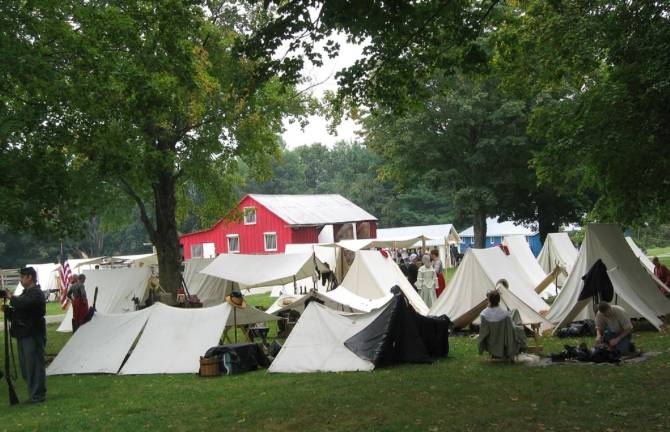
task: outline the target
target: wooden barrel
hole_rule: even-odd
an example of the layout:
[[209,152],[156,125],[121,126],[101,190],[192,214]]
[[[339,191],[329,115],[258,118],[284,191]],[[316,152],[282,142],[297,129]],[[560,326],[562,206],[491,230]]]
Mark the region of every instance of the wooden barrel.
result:
[[220,360],[219,356],[215,356],[207,358],[200,356],[200,366],[199,375],[202,377],[212,377],[220,375],[220,371],[219,366]]

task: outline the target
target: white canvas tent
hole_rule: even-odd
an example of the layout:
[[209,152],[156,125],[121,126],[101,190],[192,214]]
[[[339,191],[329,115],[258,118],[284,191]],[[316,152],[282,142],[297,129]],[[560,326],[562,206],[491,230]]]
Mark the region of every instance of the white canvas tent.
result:
[[158,264],[157,253],[149,253],[147,254],[125,255],[113,256],[112,259],[114,261],[120,261],[127,265],[135,267],[150,266],[157,266]]
[[222,254],[200,272],[204,274],[235,282],[246,288],[287,284],[302,279],[316,276],[315,272],[318,267],[321,271],[326,269],[322,262],[312,253],[304,254],[253,255],[241,254]]
[[224,329],[232,307],[226,303],[215,307],[196,309],[188,309],[176,308],[157,303],[152,308],[151,315],[138,342],[129,358],[121,370],[121,374],[196,373],[199,369],[199,356],[203,356],[207,349],[217,345]]
[[[142,303],[147,295],[151,270],[147,267],[139,268],[123,268],[88,270],[84,271],[87,279],[85,285],[89,305],[93,305],[95,289],[98,286],[98,294],[96,306],[97,311],[106,314],[114,314],[127,312],[135,310],[135,305],[132,299],[136,296]],[[72,308],[68,307],[65,317],[58,328],[58,332],[72,332]]]
[[96,313],[91,321],[82,326],[78,330],[67,342],[47,369],[47,375],[98,373],[117,374],[127,354],[146,322],[151,312],[150,308],[139,311],[112,315]]
[[[550,308],[536,292],[533,284],[514,258],[505,254],[499,247],[484,249],[468,249],[453,278],[446,289],[433,305],[429,314],[433,316],[447,315],[459,328],[479,319],[479,313],[486,305],[486,292],[494,289],[497,282],[501,279],[507,280],[509,287],[509,297],[501,296],[505,305],[508,300],[510,309],[518,308],[523,324],[541,323],[544,331],[549,324],[542,318],[541,313],[546,311]],[[519,306],[522,302],[527,308]]]
[[383,312],[381,308],[373,312],[362,314],[350,314],[336,311],[312,301],[307,307],[268,370],[270,372],[295,373],[322,372],[371,371],[375,368],[371,361],[361,359],[344,345],[345,341],[365,328]]
[[575,320],[589,318],[593,319],[595,315],[592,306],[592,299],[588,298],[581,301],[579,299],[583,286],[582,276],[586,274],[597,260],[601,259],[607,268],[614,290],[615,296],[613,303],[621,305],[627,312],[631,318],[644,318],[657,328],[661,328],[663,324],[659,317],[670,313],[670,302],[661,293],[653,280],[640,264],[634,253],[627,244],[619,227],[613,224],[589,224],[577,259],[564,287],[554,301],[547,318],[557,324],[557,330]]
[[[196,373],[199,367],[199,359],[210,347],[218,345],[221,336],[225,327],[233,324],[235,314],[237,325],[242,325],[278,319],[254,308],[236,309],[236,314],[232,313],[233,308],[227,303],[208,308],[181,309],[157,303],[152,306],[140,311],[111,315],[96,313],[90,322],[82,326],[70,339],[47,370],[48,375],[87,373],[153,374],[176,373]],[[135,341],[136,343],[127,361],[122,368],[122,363]]]
[[[47,263],[45,264],[27,264],[26,267],[32,267],[36,270],[37,276],[37,283],[39,284],[42,291],[47,291],[58,290],[60,286],[59,281],[59,272],[60,264]],[[20,295],[24,289],[19,282],[14,292],[15,295]]]
[[385,303],[392,297],[391,288],[398,285],[408,301],[417,312],[425,316],[428,312],[428,308],[397,265],[392,259],[385,257],[378,251],[372,251],[358,250],[352,265],[344,279],[338,288],[324,294],[337,302],[349,305],[355,309],[364,310],[377,307]]
[[[519,268],[524,271],[530,282],[533,286],[537,287],[544,282],[549,272],[545,272],[536,259],[531,250],[525,236],[518,235],[504,236],[503,244],[507,247],[511,257],[517,262]],[[554,293],[556,289],[554,283],[547,283],[542,292],[550,293]]]
[[546,273],[550,273],[558,265],[561,269],[558,278],[558,286],[562,288],[578,256],[578,252],[569,237],[568,233],[563,232],[561,233],[549,233],[546,238],[542,249],[537,258],[538,263]]
[[205,274],[201,273],[203,269],[213,262],[214,258],[193,258],[185,262],[183,275],[186,286],[191,295],[197,295],[204,307],[214,306],[222,303],[227,295],[232,291],[232,282]]

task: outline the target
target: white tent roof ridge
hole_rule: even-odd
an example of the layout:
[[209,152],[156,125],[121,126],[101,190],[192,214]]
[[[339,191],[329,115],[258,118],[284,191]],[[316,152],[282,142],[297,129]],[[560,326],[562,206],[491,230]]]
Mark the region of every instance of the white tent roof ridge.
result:
[[298,253],[292,254],[255,255],[247,254],[221,254],[199,272],[204,274],[235,282],[246,288],[287,284],[308,277],[314,277],[316,268],[322,271],[327,269],[323,263],[312,253]]
[[265,194],[249,194],[248,196],[291,225],[317,225],[369,221],[376,221],[377,218],[342,196],[338,194],[304,194],[300,195],[280,194],[275,195]]

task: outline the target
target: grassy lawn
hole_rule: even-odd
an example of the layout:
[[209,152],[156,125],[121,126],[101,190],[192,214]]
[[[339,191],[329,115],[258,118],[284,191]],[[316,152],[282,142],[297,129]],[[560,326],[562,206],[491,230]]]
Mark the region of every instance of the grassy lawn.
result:
[[670,254],[670,247],[664,247],[662,248],[652,248],[647,250],[647,255],[650,256],[655,256],[659,255]]
[[59,302],[55,301],[56,302],[48,302],[46,305],[46,315],[61,315],[66,313],[68,309],[62,309]]
[[[207,430],[212,428],[233,431],[367,430],[372,431],[576,431],[670,430],[670,413],[667,402],[667,390],[670,386],[670,336],[650,331],[636,333],[636,345],[645,350],[663,350],[663,354],[641,363],[620,366],[602,365],[562,365],[543,368],[492,363],[477,354],[476,339],[452,337],[450,357],[430,365],[406,365],[382,369],[370,373],[272,374],[260,371],[230,377],[202,378],[192,375],[110,376],[104,375],[61,376],[48,378],[48,402],[37,406],[22,404],[9,408],[6,390],[0,391],[0,430],[14,431],[35,430],[102,430]],[[70,335],[55,332],[56,325],[50,325],[47,352],[55,355]],[[545,352],[560,352],[564,343],[576,345],[580,340],[544,338]],[[25,399],[25,384],[19,379],[16,386],[20,399]]]

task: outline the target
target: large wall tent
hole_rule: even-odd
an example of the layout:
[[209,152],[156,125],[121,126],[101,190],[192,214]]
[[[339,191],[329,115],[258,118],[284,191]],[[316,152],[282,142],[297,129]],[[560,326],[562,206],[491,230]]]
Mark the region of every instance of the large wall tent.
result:
[[[496,283],[501,279],[505,279],[509,285],[510,298],[515,297],[514,303],[521,302],[529,308],[518,308],[524,324],[541,323],[545,329],[550,324],[539,315],[550,308],[535,290],[536,286],[519,266],[518,262],[512,257],[505,254],[500,247],[484,249],[469,249],[445,291],[431,307],[429,314],[435,316],[448,315],[457,327],[462,327],[472,322],[477,322],[479,313],[486,305],[486,293],[496,288]],[[509,304],[510,309],[515,308]]]
[[[93,305],[95,288],[99,288],[96,304],[96,310],[101,313],[112,314],[134,311],[136,306],[132,298],[137,298],[141,304],[147,298],[151,270],[147,267],[139,267],[135,268],[122,268],[87,270],[83,272],[86,276],[86,292],[89,304]],[[62,332],[72,332],[72,308],[69,307],[64,318],[57,331]]]
[[663,296],[655,282],[641,265],[625,239],[619,227],[613,224],[589,224],[576,261],[564,287],[554,301],[547,317],[551,321],[557,324],[557,330],[575,320],[595,317],[592,298],[579,300],[584,284],[582,278],[599,258],[604,263],[613,286],[615,295],[612,303],[622,305],[631,318],[645,318],[659,330],[663,324],[659,317],[670,314],[670,301]]
[[537,259],[538,263],[546,273],[552,272],[556,266],[560,266],[561,270],[559,274],[557,283],[559,287],[563,286],[567,278],[570,273],[578,255],[578,251],[574,246],[567,233],[549,233],[546,238],[542,249]]
[[199,358],[210,348],[218,344],[225,327],[274,320],[278,319],[251,307],[234,309],[227,303],[208,308],[182,309],[158,303],[141,311],[112,315],[96,313],[90,322],[80,326],[47,369],[47,375],[77,374],[81,373],[142,374],[197,373],[199,368]]

